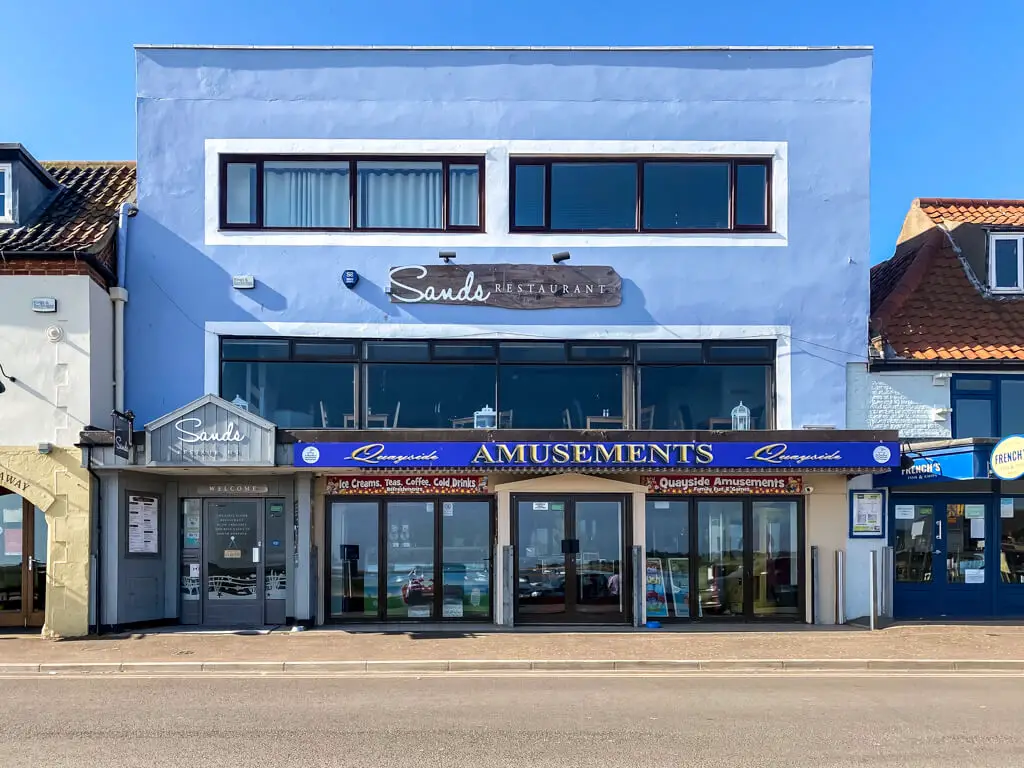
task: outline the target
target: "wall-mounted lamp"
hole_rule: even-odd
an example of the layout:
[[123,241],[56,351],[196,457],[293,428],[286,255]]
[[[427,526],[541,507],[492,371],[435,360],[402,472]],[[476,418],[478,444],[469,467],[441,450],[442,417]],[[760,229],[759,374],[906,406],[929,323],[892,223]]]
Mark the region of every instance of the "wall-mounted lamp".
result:
[[570,259],[571,255],[569,251],[563,251],[552,254],[552,261],[557,264],[566,261]]
[[450,264],[452,259],[455,259],[457,254],[453,251],[439,251],[439,258],[443,260],[445,264]]
[[[4,378],[13,383],[17,381],[13,376],[9,376],[4,370],[1,363],[0,366],[0,374]],[[0,394],[6,391],[6,387],[1,380],[0,383]]]

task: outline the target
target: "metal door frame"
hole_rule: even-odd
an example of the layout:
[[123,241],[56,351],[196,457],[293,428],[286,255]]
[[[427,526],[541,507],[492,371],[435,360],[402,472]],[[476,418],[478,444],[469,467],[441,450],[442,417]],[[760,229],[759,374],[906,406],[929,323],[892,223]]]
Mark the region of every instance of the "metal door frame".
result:
[[[603,493],[552,493],[525,492],[510,494],[510,514],[511,536],[515,554],[513,558],[513,615],[515,624],[609,624],[616,625],[629,624],[632,620],[633,585],[632,580],[632,498],[630,494]],[[622,605],[621,617],[600,622],[601,615],[581,612],[576,609],[578,605],[576,559],[577,552],[563,552],[565,575],[564,612],[553,614],[528,614],[524,617],[520,612],[519,603],[520,546],[519,537],[519,505],[520,501],[536,501],[563,502],[565,541],[573,540],[578,543],[576,527],[576,501],[618,501],[621,505],[620,528],[621,553],[619,558],[622,570],[620,585]]]
[[256,565],[256,601],[237,601],[236,605],[244,602],[252,605],[252,612],[258,617],[256,621],[244,624],[255,626],[264,626],[266,617],[265,594],[266,589],[265,578],[265,557],[264,534],[266,507],[266,499],[262,497],[203,497],[202,502],[201,556],[200,609],[200,625],[209,625],[208,595],[209,559],[208,551],[213,539],[208,528],[211,505],[215,503],[252,503],[256,505],[256,519],[257,545],[260,551],[259,561]]

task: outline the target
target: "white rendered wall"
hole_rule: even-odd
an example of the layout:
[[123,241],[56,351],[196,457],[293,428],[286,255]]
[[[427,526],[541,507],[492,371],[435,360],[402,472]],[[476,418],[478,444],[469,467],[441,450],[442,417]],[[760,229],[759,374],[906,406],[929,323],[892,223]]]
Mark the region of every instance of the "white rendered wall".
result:
[[849,429],[897,430],[901,438],[951,438],[950,399],[950,378],[936,375],[938,371],[914,371],[868,372],[866,364],[850,364],[847,369],[847,420]]

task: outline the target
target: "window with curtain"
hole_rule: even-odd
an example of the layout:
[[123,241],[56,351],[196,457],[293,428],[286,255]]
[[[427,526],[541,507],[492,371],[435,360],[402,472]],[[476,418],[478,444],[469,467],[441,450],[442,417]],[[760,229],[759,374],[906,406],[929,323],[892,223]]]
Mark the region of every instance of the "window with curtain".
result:
[[279,229],[402,231],[482,231],[483,158],[397,158],[337,156],[307,157],[226,155],[221,157],[221,228],[254,230]]
[[358,195],[358,224],[359,228],[412,229],[441,229],[443,187],[442,164],[438,162],[385,162],[370,161],[357,163]]
[[267,161],[264,165],[264,224],[270,227],[321,228],[347,228],[349,224],[349,164],[345,162],[315,163]]

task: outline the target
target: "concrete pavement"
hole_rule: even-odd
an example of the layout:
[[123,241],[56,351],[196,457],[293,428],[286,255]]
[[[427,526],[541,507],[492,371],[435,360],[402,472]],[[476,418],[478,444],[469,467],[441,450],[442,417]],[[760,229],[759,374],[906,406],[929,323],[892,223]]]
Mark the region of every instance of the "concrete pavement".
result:
[[1024,661],[1024,626],[988,625],[902,625],[874,632],[852,629],[824,631],[813,628],[768,630],[748,625],[731,630],[611,632],[507,632],[452,630],[442,633],[411,631],[396,633],[327,630],[248,636],[178,632],[140,633],[72,641],[50,641],[31,635],[0,634],[0,665],[186,662],[194,665],[218,662],[289,664],[295,662],[385,662],[450,663],[473,661],[558,662],[625,662],[658,660],[704,662],[745,661],[756,660],[780,664],[796,660],[873,661],[899,660],[961,662],[976,660]]
[[789,768],[829,768],[833,766],[935,768],[1020,766],[1024,737],[1019,725],[1020,681],[1007,679],[961,678],[806,678],[797,675],[783,678],[491,678],[429,677],[421,679],[203,679],[106,677],[0,680],[0,767],[29,765],[157,768],[182,765],[311,766],[449,766],[598,766],[602,768],[680,766],[785,766]]

